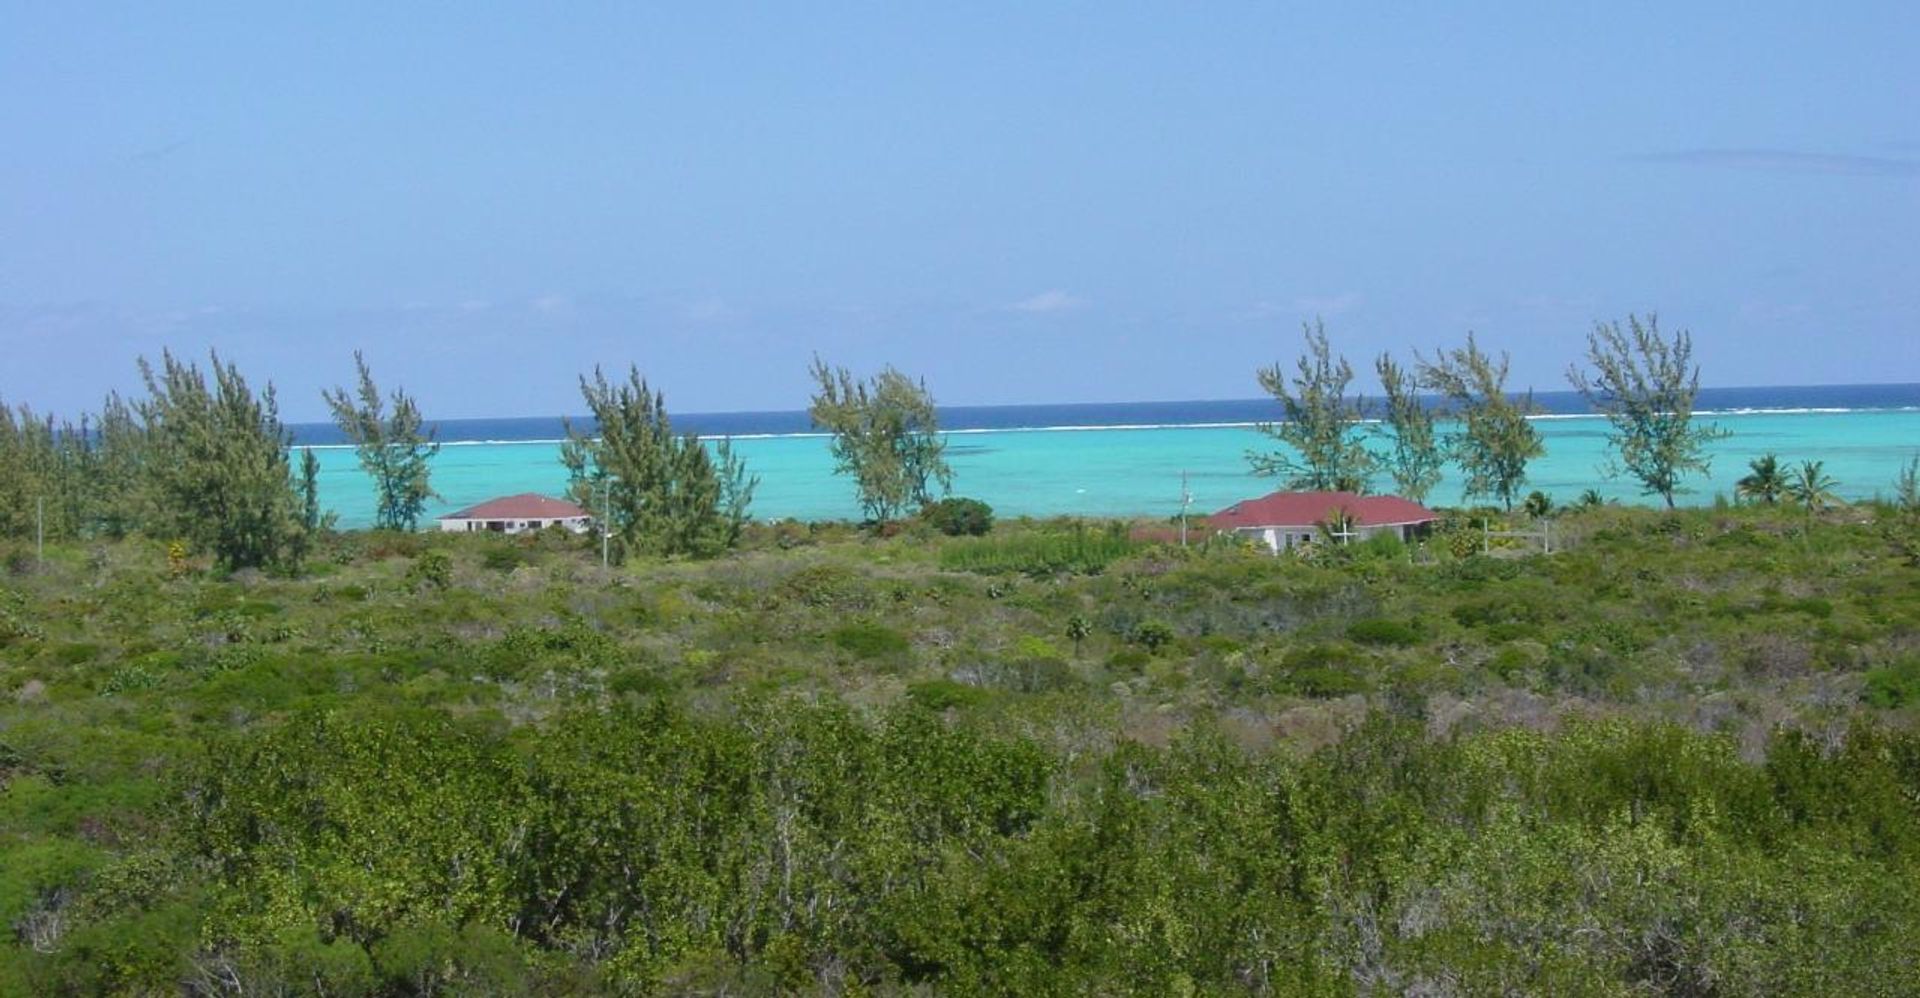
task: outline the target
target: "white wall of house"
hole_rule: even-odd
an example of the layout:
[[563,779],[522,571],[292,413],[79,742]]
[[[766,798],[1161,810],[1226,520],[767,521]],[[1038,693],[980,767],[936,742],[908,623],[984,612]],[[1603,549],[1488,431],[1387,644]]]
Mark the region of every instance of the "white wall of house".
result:
[[[1266,547],[1275,554],[1293,549],[1328,542],[1317,526],[1269,526],[1264,527],[1240,528],[1234,532]],[[1351,528],[1353,536],[1347,540],[1351,543],[1362,542],[1378,533],[1387,532],[1404,541],[1407,537],[1407,525],[1381,525],[1377,526],[1360,526]]]
[[587,517],[564,518],[492,519],[487,520],[446,518],[438,520],[441,532],[496,532],[508,534],[516,534],[540,530],[552,526],[560,526],[574,533],[584,533],[589,529],[590,521]]

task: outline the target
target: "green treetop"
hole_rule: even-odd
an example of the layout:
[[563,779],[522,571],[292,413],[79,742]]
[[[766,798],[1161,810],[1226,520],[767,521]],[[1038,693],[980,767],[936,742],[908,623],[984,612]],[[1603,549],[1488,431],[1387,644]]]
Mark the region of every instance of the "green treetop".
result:
[[568,438],[562,448],[562,460],[570,475],[570,498],[593,512],[611,536],[613,550],[620,556],[638,552],[670,556],[711,557],[731,547],[739,538],[758,479],[748,475],[726,440],[720,441],[711,453],[696,434],[675,434],[665,408],[664,395],[651,389],[633,367],[625,383],[611,383],[597,367],[591,380],[581,377],[581,392],[596,426],[594,436],[568,425]]
[[939,433],[935,404],[923,381],[915,380],[889,366],[870,379],[858,380],[846,368],[831,368],[816,356],[810,371],[817,387],[808,411],[814,426],[830,432],[837,473],[853,476],[860,505],[867,518],[878,525],[931,501],[935,484],[943,493],[951,489],[952,473],[944,458],[945,442]]
[[322,393],[338,426],[355,447],[360,464],[373,481],[376,497],[375,526],[381,529],[414,531],[429,499],[437,497],[430,485],[430,461],[439,451],[434,429],[425,429],[416,401],[398,388],[391,395],[392,409],[390,415],[361,352],[354,353],[359,383],[354,394],[341,387]]
[[1397,364],[1391,356],[1383,353],[1376,360],[1375,365],[1384,393],[1384,414],[1390,449],[1381,462],[1394,480],[1397,493],[1416,502],[1422,501],[1439,482],[1444,458],[1436,438],[1433,415],[1419,398],[1417,380],[1413,373]]
[[139,363],[149,396],[137,405],[151,446],[143,471],[154,517],[148,528],[208,550],[227,568],[289,566],[296,560],[301,524],[289,460],[290,436],[280,421],[272,385],[255,394],[235,367],[211,355],[212,384],[197,367],[164,351],[158,371],[143,359]]
[[1480,349],[1470,332],[1465,347],[1440,350],[1432,361],[1415,354],[1420,385],[1447,398],[1460,425],[1447,439],[1447,448],[1464,472],[1466,496],[1495,498],[1511,511],[1526,481],[1526,464],[1545,452],[1540,436],[1527,417],[1536,410],[1530,393],[1518,398],[1509,397],[1505,389],[1510,359],[1503,353],[1496,359]]
[[1570,382],[1614,427],[1609,442],[1616,473],[1622,469],[1641,483],[1644,494],[1661,496],[1668,508],[1673,508],[1675,495],[1686,491],[1679,482],[1689,472],[1706,473],[1709,462],[1704,445],[1728,434],[1717,426],[1695,424],[1692,417],[1699,381],[1699,367],[1691,362],[1691,337],[1684,329],[1669,339],[1660,333],[1655,315],[1642,320],[1631,314],[1624,329],[1619,322],[1597,324],[1589,335],[1587,358],[1591,372],[1574,365],[1567,370]]
[[1345,395],[1354,373],[1345,358],[1332,356],[1321,321],[1303,326],[1307,351],[1297,358],[1291,378],[1279,362],[1257,371],[1258,384],[1282,406],[1282,422],[1259,425],[1259,431],[1291,449],[1264,453],[1250,451],[1247,456],[1255,474],[1280,477],[1290,489],[1367,491],[1376,460],[1362,444],[1361,427],[1365,416],[1363,399]]

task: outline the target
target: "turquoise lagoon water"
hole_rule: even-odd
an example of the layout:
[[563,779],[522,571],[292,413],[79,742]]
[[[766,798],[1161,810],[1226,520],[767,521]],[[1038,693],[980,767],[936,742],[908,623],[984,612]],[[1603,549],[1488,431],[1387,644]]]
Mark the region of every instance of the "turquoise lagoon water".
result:
[[[1270,442],[1248,425],[1007,429],[957,431],[946,435],[955,493],[984,499],[1002,516],[1171,516],[1179,511],[1182,472],[1187,474],[1195,512],[1210,512],[1277,487],[1273,481],[1249,474],[1245,454]],[[1716,494],[1729,494],[1751,458],[1772,452],[1788,463],[1821,459],[1845,498],[1862,499],[1888,493],[1901,467],[1920,452],[1920,410],[1727,413],[1702,418],[1733,433],[1711,445],[1711,475],[1691,479],[1687,503],[1711,503]],[[733,446],[761,481],[751,510],[755,519],[841,519],[859,516],[848,480],[835,476],[825,438],[808,433],[736,437]],[[434,516],[493,497],[522,492],[562,494],[567,484],[557,442],[473,442],[449,442],[433,463],[433,484],[444,498],[428,509]],[[1562,415],[1539,418],[1547,453],[1530,466],[1528,486],[1567,503],[1589,488],[1625,502],[1649,502],[1631,481],[1603,474],[1607,425],[1600,417]],[[372,519],[371,491],[349,448],[320,446],[322,500],[346,528],[366,526]],[[1459,479],[1452,473],[1429,500],[1440,505],[1461,502]],[[1391,488],[1383,475],[1375,488]]]

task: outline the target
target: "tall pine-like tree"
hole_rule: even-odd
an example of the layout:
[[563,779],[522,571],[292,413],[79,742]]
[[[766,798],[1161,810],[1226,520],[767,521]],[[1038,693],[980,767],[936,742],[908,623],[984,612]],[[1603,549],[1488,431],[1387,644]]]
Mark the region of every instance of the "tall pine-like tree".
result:
[[1527,418],[1537,410],[1530,393],[1515,398],[1506,394],[1509,359],[1504,353],[1497,358],[1481,350],[1471,332],[1464,347],[1440,350],[1432,361],[1415,354],[1420,385],[1445,397],[1451,406],[1450,416],[1458,420],[1457,429],[1445,439],[1448,452],[1464,471],[1466,496],[1497,499],[1510,511],[1526,482],[1527,463],[1545,453],[1539,432]]
[[157,370],[143,358],[139,363],[149,396],[137,405],[151,446],[143,472],[152,507],[151,531],[185,540],[212,553],[218,562],[229,569],[269,566],[290,568],[297,559],[301,530],[299,506],[289,465],[290,436],[279,419],[272,385],[256,394],[234,366],[211,354],[212,381],[196,366],[164,352]]
[[437,497],[430,486],[430,462],[439,451],[435,429],[425,427],[415,400],[402,390],[394,389],[389,399],[382,396],[360,351],[354,354],[358,380],[354,393],[340,387],[322,394],[338,426],[354,446],[360,463],[375,487],[375,524],[376,528],[410,531],[415,529],[429,499]]
[[1688,473],[1705,474],[1710,466],[1705,444],[1729,434],[1718,426],[1697,424],[1692,417],[1699,386],[1699,367],[1691,361],[1691,336],[1683,329],[1669,339],[1659,331],[1657,316],[1628,316],[1626,327],[1617,322],[1597,324],[1588,339],[1587,359],[1591,372],[1573,364],[1568,369],[1569,380],[1594,409],[1611,422],[1609,474],[1624,472],[1640,482],[1644,494],[1661,496],[1668,508],[1674,508],[1676,494],[1687,492],[1681,483]]
[[612,383],[597,367],[591,380],[581,377],[581,392],[595,424],[591,434],[570,424],[561,457],[570,477],[569,497],[593,512],[609,532],[614,550],[621,557],[636,553],[676,556],[710,557],[728,549],[738,541],[757,482],[723,439],[711,449],[695,434],[675,434],[665,408],[664,395],[651,389],[634,368],[624,383]]
[[1254,473],[1279,477],[1289,489],[1367,492],[1377,461],[1363,444],[1364,399],[1346,395],[1354,373],[1346,358],[1332,356],[1322,321],[1303,326],[1306,350],[1296,361],[1292,376],[1278,363],[1256,372],[1260,386],[1282,406],[1282,421],[1259,425],[1259,431],[1287,446],[1285,450],[1266,452],[1250,451],[1247,456]]
[[816,355],[810,372],[817,387],[808,411],[813,425],[830,432],[837,473],[852,476],[860,505],[868,521],[880,525],[933,501],[936,486],[942,494],[951,490],[952,472],[944,458],[945,440],[939,433],[936,405],[925,384],[889,366],[871,378],[860,380],[845,368],[830,367]]
[[1416,502],[1421,502],[1440,481],[1444,458],[1436,435],[1433,415],[1420,398],[1418,382],[1413,372],[1402,367],[1388,354],[1383,353],[1375,360],[1375,369],[1381,381],[1384,395],[1384,423],[1387,451],[1380,461],[1394,480],[1397,493]]

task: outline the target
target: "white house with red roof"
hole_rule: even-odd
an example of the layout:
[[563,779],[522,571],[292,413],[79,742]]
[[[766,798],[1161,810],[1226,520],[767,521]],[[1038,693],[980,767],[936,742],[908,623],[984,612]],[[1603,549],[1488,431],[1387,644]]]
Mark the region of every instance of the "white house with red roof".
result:
[[1240,502],[1207,518],[1207,522],[1216,530],[1233,533],[1261,543],[1277,554],[1296,547],[1320,542],[1323,529],[1343,527],[1342,541],[1363,540],[1378,533],[1390,532],[1403,541],[1441,518],[1438,514],[1406,498],[1387,495],[1367,496],[1340,491],[1282,492]]
[[589,529],[591,517],[587,510],[572,502],[532,493],[528,493],[494,499],[436,518],[442,532],[471,532],[486,531],[514,534],[558,526],[576,533],[584,533]]

